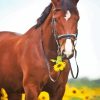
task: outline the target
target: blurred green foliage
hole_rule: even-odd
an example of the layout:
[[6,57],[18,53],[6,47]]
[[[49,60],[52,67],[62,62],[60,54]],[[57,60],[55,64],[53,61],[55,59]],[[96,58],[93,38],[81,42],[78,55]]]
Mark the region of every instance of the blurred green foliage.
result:
[[69,84],[76,87],[81,88],[82,86],[86,86],[90,88],[100,88],[100,79],[94,80],[90,80],[87,78],[84,78],[80,79],[76,79],[78,80],[70,79],[68,82]]
[[72,97],[74,98],[70,98],[70,100],[81,100],[83,99]]

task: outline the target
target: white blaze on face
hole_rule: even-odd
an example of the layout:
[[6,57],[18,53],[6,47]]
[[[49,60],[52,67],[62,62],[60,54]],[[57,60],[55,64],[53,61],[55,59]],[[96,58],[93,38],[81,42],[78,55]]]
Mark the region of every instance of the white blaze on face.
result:
[[69,10],[68,9],[65,17],[66,21],[71,17],[71,14]]
[[68,58],[72,53],[73,55],[73,45],[71,39],[66,39],[65,47],[65,51],[64,53]]

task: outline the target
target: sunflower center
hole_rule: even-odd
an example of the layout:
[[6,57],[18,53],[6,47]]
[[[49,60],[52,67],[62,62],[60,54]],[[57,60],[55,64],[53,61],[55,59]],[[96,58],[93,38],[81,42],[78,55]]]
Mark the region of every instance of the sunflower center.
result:
[[73,90],[73,93],[76,94],[76,90]]
[[57,68],[58,66],[58,68],[62,66],[61,64],[58,64]]
[[45,100],[45,97],[43,95],[42,100]]
[[86,99],[87,100],[90,98],[88,96],[85,97]]

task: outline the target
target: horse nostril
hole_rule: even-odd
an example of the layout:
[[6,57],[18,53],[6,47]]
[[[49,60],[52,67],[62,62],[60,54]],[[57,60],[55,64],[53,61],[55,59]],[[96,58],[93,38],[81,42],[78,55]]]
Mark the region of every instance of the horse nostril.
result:
[[65,49],[62,50],[62,56],[65,52]]

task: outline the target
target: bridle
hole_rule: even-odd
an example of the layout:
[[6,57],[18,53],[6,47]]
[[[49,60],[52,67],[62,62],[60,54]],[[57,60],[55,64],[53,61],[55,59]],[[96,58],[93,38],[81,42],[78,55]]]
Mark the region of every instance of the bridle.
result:
[[[73,37],[76,41],[77,37],[78,34],[76,33],[77,34],[72,34],[68,33],[59,35],[58,34],[56,30],[56,25],[57,21],[56,23],[56,18],[52,17],[52,23],[51,21],[52,25],[51,23],[52,29],[52,33],[54,34],[54,38],[55,38],[58,49],[57,52],[58,50],[58,55],[63,55],[60,53],[61,49],[60,51],[61,47],[61,44],[60,46],[59,40],[63,38],[70,39],[72,40]],[[56,8],[54,9],[52,10],[54,11],[61,10],[61,8]]]
[[[61,46],[59,42],[59,40],[63,38],[70,39],[71,39],[71,42],[73,37],[76,41],[77,39],[77,35],[79,34],[75,33],[77,34],[71,34],[69,33],[58,35],[56,29],[56,18],[52,17],[52,23],[51,24],[52,28],[52,32],[54,36],[55,41],[56,41],[58,51],[57,49],[58,56],[59,55],[63,56],[63,54],[61,52]],[[73,78],[76,79],[77,78],[79,73],[79,69],[76,58],[77,54],[77,52],[75,48],[75,44],[73,42],[74,50],[75,59],[76,63],[77,69],[76,77],[73,73],[72,66],[71,69],[71,73]],[[54,8],[53,11],[62,10],[61,8]],[[70,64],[70,58],[67,58],[67,59],[69,62]]]

